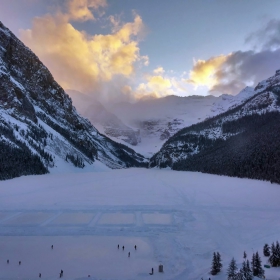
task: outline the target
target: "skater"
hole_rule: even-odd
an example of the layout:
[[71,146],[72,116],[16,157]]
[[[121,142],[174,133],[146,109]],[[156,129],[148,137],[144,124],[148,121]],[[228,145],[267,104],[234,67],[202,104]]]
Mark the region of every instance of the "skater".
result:
[[41,278],[41,273],[39,273],[39,278]]
[[148,274],[153,275],[154,270],[153,269],[152,267],[152,272]]
[[7,261],[7,264],[9,264],[9,258]]
[[63,277],[63,270],[61,270],[61,273]]
[[19,261],[19,265],[21,265],[21,261]]
[[128,257],[130,257],[130,251],[128,254]]
[[53,249],[53,245],[51,245],[52,250]]
[[134,247],[136,251],[137,247],[137,246],[135,245]]
[[118,245],[118,250],[119,248],[119,243]]
[[122,247],[123,251],[125,247],[123,245]]

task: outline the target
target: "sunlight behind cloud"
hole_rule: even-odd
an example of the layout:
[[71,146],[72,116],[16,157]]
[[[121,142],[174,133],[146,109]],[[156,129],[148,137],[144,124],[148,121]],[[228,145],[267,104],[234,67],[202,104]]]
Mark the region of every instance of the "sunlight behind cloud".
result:
[[190,71],[189,78],[186,82],[192,84],[196,87],[203,86],[207,86],[210,90],[218,81],[215,75],[217,70],[224,63],[228,57],[228,56],[224,55],[220,55],[220,56],[213,57],[207,60],[200,60],[194,61],[194,65],[192,70]]
[[[84,20],[93,19],[92,14],[88,8],[97,8],[105,5],[106,1],[80,1],[74,0],[69,2],[69,9],[68,14],[57,13],[56,15],[46,15],[42,17],[38,17],[33,20],[32,29],[26,30],[21,30],[21,39],[35,52],[51,71],[57,81],[65,88],[70,88],[85,92],[93,92],[99,89],[102,83],[111,80],[114,75],[121,75],[127,77],[134,73],[134,64],[143,59],[140,55],[137,36],[142,30],[144,25],[140,16],[136,14],[134,16],[134,21],[123,24],[117,29],[110,34],[89,36],[86,32],[77,30],[70,22],[69,19]],[[145,55],[142,63],[147,64],[148,59]]]

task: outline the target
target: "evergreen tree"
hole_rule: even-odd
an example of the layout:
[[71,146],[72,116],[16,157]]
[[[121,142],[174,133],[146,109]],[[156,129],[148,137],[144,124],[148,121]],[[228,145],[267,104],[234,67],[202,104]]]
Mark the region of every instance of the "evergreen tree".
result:
[[268,244],[265,244],[263,248],[263,252],[264,256],[269,257],[270,255],[270,248]]
[[247,260],[246,263],[246,272],[245,276],[246,280],[252,280],[253,278],[253,276],[252,269],[251,269],[249,260]]
[[244,251],[243,256],[244,259],[248,258],[247,257],[246,251]]
[[218,272],[220,272],[222,267],[223,266],[221,262],[222,260],[221,261],[221,256],[219,252],[218,251],[216,255],[217,257],[217,262]]
[[232,258],[232,259],[227,270],[227,275],[229,280],[234,280],[237,273],[237,269],[238,270],[236,262],[234,258]]
[[261,259],[257,251],[256,254],[253,255],[252,266],[253,275],[261,278],[264,276],[264,270],[262,268],[262,264]]
[[252,270],[251,270],[249,261],[247,259],[247,263],[246,261],[243,261],[242,268],[241,268],[239,273],[238,276],[238,280],[252,280],[253,278]]
[[255,253],[253,253],[252,258],[251,264],[253,273],[254,274],[255,263],[256,257],[255,258]]
[[270,261],[271,266],[275,267],[280,265],[280,249],[279,242],[277,241],[275,246],[274,242],[272,243],[271,248],[271,253],[269,259],[269,263]]
[[218,273],[217,258],[216,252],[214,252],[213,255],[212,263],[211,272],[212,275],[216,275]]
[[276,241],[275,251],[276,265],[276,266],[280,266],[280,246],[278,241]]

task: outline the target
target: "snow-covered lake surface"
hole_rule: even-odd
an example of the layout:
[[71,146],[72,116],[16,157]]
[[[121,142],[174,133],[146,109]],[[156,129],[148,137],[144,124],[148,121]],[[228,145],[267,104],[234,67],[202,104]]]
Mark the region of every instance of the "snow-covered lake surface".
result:
[[[243,260],[243,251],[246,251],[250,260],[253,252],[259,251],[264,265],[268,261],[262,254],[263,245],[280,239],[279,199],[280,195],[280,185],[260,181],[225,177],[198,173],[140,169],[114,170],[104,169],[96,172],[53,174],[38,176],[28,176],[0,182],[0,279],[39,279],[39,273],[43,273],[41,279],[58,279],[60,270],[64,271],[63,279],[106,279],[110,280],[145,279],[165,280],[170,279],[182,280],[189,279],[226,279],[225,273],[230,260],[233,256],[240,266]],[[223,261],[223,273],[214,277],[209,274],[213,251],[219,251]],[[266,269],[266,278],[278,280],[280,276],[280,268]],[[164,273],[158,273],[158,264],[164,264]],[[153,276],[148,275],[153,266],[155,272]]]

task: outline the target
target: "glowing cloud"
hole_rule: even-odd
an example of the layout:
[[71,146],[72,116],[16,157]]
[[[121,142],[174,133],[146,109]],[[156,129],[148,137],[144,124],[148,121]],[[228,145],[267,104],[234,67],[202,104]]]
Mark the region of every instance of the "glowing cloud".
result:
[[212,57],[207,60],[199,60],[194,62],[194,66],[189,75],[189,79],[185,80],[186,83],[191,84],[196,88],[200,86],[206,86],[211,94],[219,95],[224,93],[236,95],[246,86],[255,86],[261,81],[274,74],[277,69],[279,69],[280,53],[280,34],[279,30],[280,26],[280,20],[271,20],[261,29],[249,35],[246,40],[247,43],[253,42],[254,50],[244,51],[238,50],[227,55],[223,55]]
[[179,93],[177,92],[182,92],[185,94],[187,93],[187,89],[182,85],[185,84],[183,78],[179,79],[175,77],[171,77],[167,75],[162,67],[159,67],[155,69],[154,68],[153,73],[157,75],[145,75],[144,78],[145,81],[139,84],[135,91],[133,92],[133,96],[137,99],[157,98],[162,97],[169,95],[174,95]]
[[143,59],[144,64],[148,61],[147,57],[140,57],[137,35],[142,31],[144,25],[140,16],[135,13],[133,22],[126,23],[118,26],[111,34],[91,36],[85,32],[75,29],[69,19],[82,20],[90,20],[94,19],[93,15],[90,9],[96,9],[106,5],[106,1],[100,0],[72,0],[68,2],[68,14],[57,13],[56,15],[46,15],[42,17],[38,17],[33,20],[32,29],[26,30],[21,30],[21,38],[25,44],[31,48],[40,58],[51,71],[57,81],[65,88],[73,89],[84,92],[93,92],[99,90],[102,83],[110,81],[114,76],[119,75],[127,77],[134,73],[134,64]]
[[207,60],[202,60],[194,61],[193,71],[192,69],[190,72],[189,76],[190,78],[185,82],[193,84],[195,87],[202,86],[206,86],[210,89],[215,85],[219,82],[218,81],[216,75],[217,69],[218,69],[224,64],[228,57],[229,56],[221,55],[219,56],[213,57]]

